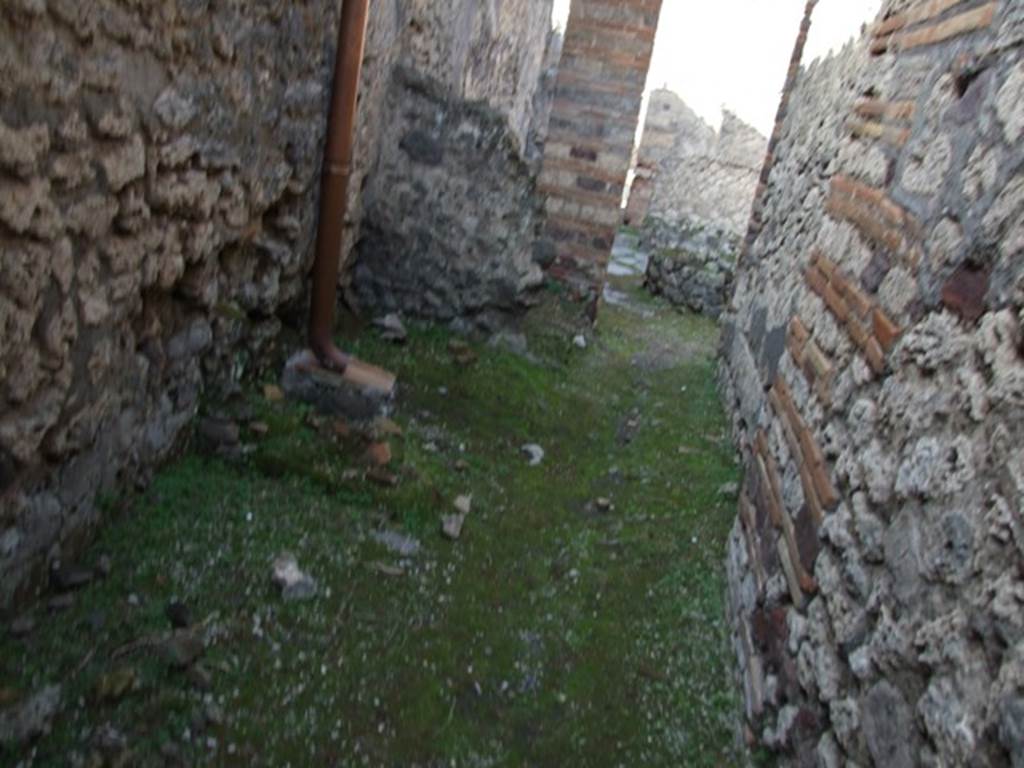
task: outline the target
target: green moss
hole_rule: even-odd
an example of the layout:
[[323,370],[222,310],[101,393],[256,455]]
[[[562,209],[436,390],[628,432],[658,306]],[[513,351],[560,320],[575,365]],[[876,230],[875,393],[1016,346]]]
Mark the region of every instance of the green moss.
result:
[[[245,405],[270,431],[236,464],[193,453],[164,470],[125,515],[104,529],[93,555],[110,554],[113,574],[80,593],[68,613],[39,616],[40,626],[28,641],[0,640],[0,684],[25,693],[49,681],[64,680],[66,706],[51,735],[36,744],[36,765],[64,765],[70,751],[89,754],[88,732],[107,721],[123,732],[143,763],[173,740],[191,763],[287,764],[385,764],[718,766],[739,763],[734,744],[737,706],[731,685],[722,560],[734,509],[718,488],[739,476],[714,385],[716,328],[705,320],[666,309],[626,281],[629,306],[607,306],[586,352],[570,343],[581,329],[575,310],[553,295],[526,322],[533,361],[477,344],[478,363],[462,368],[450,360],[446,331],[414,326],[407,347],[386,346],[369,333],[347,340],[357,354],[399,373],[401,438],[391,438],[399,487],[384,489],[362,479],[360,438],[336,438],[330,422],[317,422],[304,407],[265,401],[254,387]],[[172,672],[150,651],[113,659],[117,647],[165,629],[164,606],[171,597],[184,600],[212,636],[203,664],[212,674],[211,698],[227,716],[193,740],[207,704],[182,673]],[[311,603],[283,604],[268,581],[270,561],[283,550],[291,550],[320,583],[320,596]],[[136,670],[141,687],[114,705],[92,702],[98,677],[126,662]],[[403,562],[367,535],[380,526],[406,530],[422,540],[422,553]],[[439,518],[462,493],[474,497],[462,540],[448,543],[439,536]],[[541,466],[531,468],[519,451],[523,443],[539,443],[547,453]],[[403,576],[383,575],[378,562],[404,567]],[[602,511],[594,501],[608,498],[615,508]]]

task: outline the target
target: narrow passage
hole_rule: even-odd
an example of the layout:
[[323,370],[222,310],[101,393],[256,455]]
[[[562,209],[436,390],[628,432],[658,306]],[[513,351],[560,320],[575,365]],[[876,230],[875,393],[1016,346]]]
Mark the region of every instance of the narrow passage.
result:
[[[28,635],[0,639],[1,679],[15,681],[9,696],[60,684],[62,704],[50,735],[35,743],[31,765],[191,765],[702,766],[738,764],[734,742],[739,711],[731,680],[722,555],[732,521],[738,471],[715,385],[716,326],[644,295],[638,258],[626,239],[616,250],[618,265],[597,332],[583,331],[553,286],[523,331],[499,335],[497,343],[464,343],[447,331],[412,327],[404,347],[352,329],[355,353],[397,371],[403,386],[393,419],[368,428],[336,422],[278,398],[273,386],[205,406],[241,429],[238,446],[216,448],[197,433],[191,452],[161,472],[148,491],[136,498],[108,500],[116,514],[85,561],[110,573],[35,608]],[[287,601],[271,581],[272,561],[286,551],[317,584],[313,599]],[[442,536],[442,517],[455,514],[458,497],[466,515],[457,540]],[[366,453],[372,439],[375,459],[391,463],[368,471]],[[207,420],[206,438],[222,440]]]

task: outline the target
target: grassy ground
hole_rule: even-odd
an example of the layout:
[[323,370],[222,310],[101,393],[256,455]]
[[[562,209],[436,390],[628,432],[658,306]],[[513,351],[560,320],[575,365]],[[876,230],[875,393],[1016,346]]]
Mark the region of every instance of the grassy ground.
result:
[[[36,608],[37,629],[25,639],[0,638],[0,706],[54,681],[63,684],[63,706],[50,734],[20,752],[0,752],[0,764],[160,765],[164,764],[446,766],[727,766],[741,763],[734,746],[735,704],[724,615],[723,554],[736,500],[721,488],[739,477],[714,385],[715,327],[644,298],[635,285],[622,284],[629,306],[607,306],[586,351],[571,345],[576,329],[554,296],[530,317],[527,329],[532,359],[483,345],[472,345],[479,359],[466,367],[453,362],[446,331],[414,328],[407,347],[390,347],[366,332],[351,343],[359,356],[391,367],[401,378],[401,398],[395,417],[404,434],[389,436],[398,487],[384,488],[364,478],[360,436],[343,437],[300,405],[265,400],[260,386],[222,408],[244,423],[265,422],[268,434],[241,433],[253,452],[232,461],[195,451],[162,471],[144,496],[119,501],[120,515],[104,529],[85,566],[109,556],[112,573],[75,594],[73,606],[55,614]],[[189,671],[173,670],[161,651],[169,626],[164,607],[174,599],[188,606],[207,649]],[[320,593],[310,602],[285,603],[268,579],[272,558],[286,549],[318,580]],[[472,494],[472,508],[459,542],[442,539],[439,521],[461,494]],[[380,545],[371,534],[384,529],[411,535],[422,547],[406,558]],[[527,442],[544,447],[541,466],[529,466],[519,448]]]

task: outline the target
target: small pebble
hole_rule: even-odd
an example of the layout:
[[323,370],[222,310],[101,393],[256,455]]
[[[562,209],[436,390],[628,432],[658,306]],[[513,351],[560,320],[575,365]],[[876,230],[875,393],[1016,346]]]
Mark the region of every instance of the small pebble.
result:
[[51,612],[58,612],[65,611],[74,605],[74,596],[69,593],[58,595],[49,600],[47,604],[48,608]]
[[174,629],[181,629],[189,627],[192,623],[191,611],[184,603],[175,600],[168,603],[165,609],[165,614]]
[[29,615],[23,615],[11,622],[9,629],[11,635],[16,638],[25,637],[35,630],[35,621],[33,617]]
[[212,703],[206,706],[205,716],[208,723],[215,726],[219,726],[223,724],[225,719],[224,712],[220,707]]
[[97,575],[103,578],[109,577],[112,571],[112,563],[111,558],[107,555],[102,555],[98,560],[95,568]]
[[202,664],[197,664],[187,669],[186,676],[190,684],[197,689],[203,691],[209,690],[212,686],[212,673]]

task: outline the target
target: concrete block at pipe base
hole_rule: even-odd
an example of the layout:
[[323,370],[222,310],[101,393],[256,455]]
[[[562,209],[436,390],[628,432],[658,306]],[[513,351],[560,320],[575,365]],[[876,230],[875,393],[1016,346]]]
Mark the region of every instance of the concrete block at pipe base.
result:
[[303,350],[293,355],[286,364],[281,381],[282,389],[289,398],[310,404],[323,413],[334,416],[341,416],[352,421],[362,421],[388,415],[393,405],[397,386],[395,376],[387,371],[353,358],[343,374],[323,368],[310,350]]

